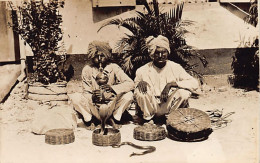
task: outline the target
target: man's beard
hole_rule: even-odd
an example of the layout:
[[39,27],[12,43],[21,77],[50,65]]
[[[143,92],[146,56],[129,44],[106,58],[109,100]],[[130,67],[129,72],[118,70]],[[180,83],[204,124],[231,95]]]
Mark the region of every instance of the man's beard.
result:
[[156,62],[154,61],[153,63],[156,67],[161,68],[162,68],[166,65],[166,61],[162,62]]

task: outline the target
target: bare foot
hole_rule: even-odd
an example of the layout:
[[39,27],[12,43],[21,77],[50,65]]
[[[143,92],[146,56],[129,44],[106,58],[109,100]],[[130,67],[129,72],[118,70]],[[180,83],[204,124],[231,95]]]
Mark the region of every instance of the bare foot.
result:
[[118,124],[114,124],[112,127],[115,129],[119,129],[123,126],[119,124]]
[[101,129],[101,125],[99,123],[96,127],[96,129]]
[[104,135],[104,130],[101,126],[100,133],[102,135]]
[[86,126],[86,129],[92,131],[94,131],[96,127],[94,123],[92,123],[88,126]]
[[115,123],[112,117],[111,119],[110,117],[109,121],[111,126],[115,129],[119,129],[123,126],[122,125],[118,124]]
[[149,121],[144,123],[144,125],[153,125],[154,123],[154,121],[153,120],[149,120]]

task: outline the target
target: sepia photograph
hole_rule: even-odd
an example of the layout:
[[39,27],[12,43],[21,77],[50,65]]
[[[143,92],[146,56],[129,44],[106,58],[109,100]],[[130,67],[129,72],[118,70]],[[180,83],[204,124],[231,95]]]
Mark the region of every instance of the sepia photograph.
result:
[[167,163],[259,163],[259,110],[260,106],[259,65],[259,47],[258,0],[0,0],[0,163]]

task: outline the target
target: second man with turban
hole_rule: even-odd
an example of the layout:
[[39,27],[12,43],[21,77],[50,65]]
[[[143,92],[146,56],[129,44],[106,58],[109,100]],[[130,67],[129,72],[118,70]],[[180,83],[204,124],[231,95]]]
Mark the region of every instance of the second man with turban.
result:
[[199,88],[199,82],[185,71],[182,66],[172,61],[168,60],[168,56],[170,52],[169,42],[167,38],[161,35],[157,37],[150,36],[146,40],[146,42],[152,61],[143,66],[138,69],[136,73],[135,84],[135,96],[137,103],[141,110],[143,115],[143,119],[147,121],[151,120],[155,117],[162,117],[168,114],[172,111],[187,103],[188,98],[191,96],[191,93]]

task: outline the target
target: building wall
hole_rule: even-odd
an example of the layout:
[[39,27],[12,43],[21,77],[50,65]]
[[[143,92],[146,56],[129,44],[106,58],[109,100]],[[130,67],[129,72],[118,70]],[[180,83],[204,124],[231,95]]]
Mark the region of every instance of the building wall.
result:
[[[60,10],[63,16],[64,43],[68,54],[84,54],[87,52],[88,44],[94,40],[108,41],[113,49],[118,41],[126,33],[131,34],[126,29],[111,25],[112,26],[107,26],[98,32],[99,28],[105,23],[112,19],[119,18],[124,18],[136,16],[136,10],[140,11],[144,11],[144,6],[137,6],[134,11],[132,7],[101,7],[97,8],[92,6],[91,0],[65,0],[65,8]],[[193,25],[185,27],[190,33],[186,34],[186,39],[188,44],[198,49],[236,48],[240,45],[239,40],[245,36],[245,40],[251,39],[252,40],[253,36],[257,35],[256,28],[247,24],[241,19],[226,9],[216,2],[209,2],[198,1],[198,3],[185,3],[183,13],[183,20],[189,20],[193,21]],[[174,4],[162,5],[165,12],[174,7]],[[22,50],[28,55],[31,49],[27,46],[26,50]]]
[[[118,40],[121,35],[124,32],[120,32],[117,27],[109,27],[105,30],[97,31],[101,26],[110,19],[117,17],[123,17],[120,14],[124,13],[129,16],[128,12],[134,12],[135,7],[133,6],[104,7],[92,7],[92,0],[65,0],[65,7],[60,9],[60,13],[62,14],[63,21],[62,26],[64,34],[63,41],[65,45],[65,48],[68,54],[83,54],[87,52],[88,45],[91,41],[96,40],[101,40],[109,42],[113,47],[116,41],[113,42],[113,40]],[[29,46],[24,47],[21,43],[21,51],[22,55],[31,56],[33,55]]]
[[[190,20],[195,23],[187,28],[189,32],[186,36],[186,39],[189,45],[193,46],[208,58],[209,64],[209,68],[205,69],[200,66],[198,71],[208,74],[231,73],[231,68],[232,56],[235,54],[235,48],[240,46],[240,39],[246,35],[255,36],[258,34],[256,28],[247,24],[242,20],[228,11],[217,3],[207,3],[202,2],[198,3],[185,3],[184,7],[183,16],[183,20]],[[108,41],[112,47],[115,47],[117,41],[128,31],[123,28],[118,28],[115,26],[107,26],[98,32],[98,30],[103,24],[112,19],[119,18],[123,19],[129,17],[136,16],[135,10],[131,7],[119,7],[93,8],[91,0],[67,0],[65,3],[65,8],[60,10],[63,16],[64,41],[66,50],[69,55],[74,55],[84,54],[82,56],[87,53],[88,45],[92,40],[99,40]],[[76,66],[78,66],[77,62],[83,61],[81,68],[85,64],[85,60],[82,60],[82,57],[76,57],[76,61],[71,56],[72,61],[71,63],[75,65],[77,77],[80,73],[81,69]],[[21,52],[26,55],[30,55],[30,47],[23,48],[23,44],[21,42]],[[174,7],[174,4],[170,5],[162,5],[165,12]],[[136,6],[136,10],[140,11],[144,11],[143,6]],[[244,40],[248,40],[246,36]]]
[[11,16],[10,15],[11,11],[7,10],[6,4],[8,3],[0,0],[0,62],[11,62],[19,60],[19,50],[16,48],[20,48],[18,46],[19,42],[17,42],[18,40],[18,36],[13,33],[12,29],[8,27],[8,22],[12,22]]
[[99,32],[97,32],[100,27],[106,22],[110,19],[120,14],[131,10],[135,7],[129,7],[125,6],[121,7],[103,7],[93,8],[91,0],[74,0],[72,1],[65,1],[65,8],[61,10],[63,17],[64,41],[66,45],[66,48],[69,54],[79,54],[86,53],[89,42],[90,42],[96,39],[101,40],[109,41],[113,45],[111,41],[116,39],[120,34],[115,26],[112,30],[109,27],[107,30],[102,30]]
[[[186,34],[186,39],[189,45],[193,46],[198,49],[236,48],[240,45],[241,38],[245,37],[245,40],[253,40],[253,37],[258,34],[256,28],[246,23],[241,19],[216,2],[207,3],[203,2],[197,3],[185,3],[183,11],[183,20],[189,20],[193,21],[193,25],[185,27],[190,33]],[[112,25],[104,28],[101,31],[97,32],[100,27],[109,20],[116,18],[124,18],[131,17],[136,15],[135,11],[136,10],[140,11],[144,11],[144,6],[136,6],[135,10],[127,11],[119,15],[121,8],[91,8],[91,0],[75,0],[73,1],[66,1],[65,8],[62,10],[64,21],[63,25],[65,34],[64,39],[68,53],[71,54],[82,54],[86,53],[88,43],[93,40],[101,40],[108,41],[112,47],[115,47],[117,41],[123,36],[125,32],[129,34],[129,31],[123,28],[118,28]],[[173,3],[168,5],[162,5],[164,13],[175,6]]]

